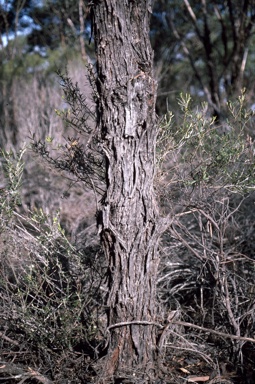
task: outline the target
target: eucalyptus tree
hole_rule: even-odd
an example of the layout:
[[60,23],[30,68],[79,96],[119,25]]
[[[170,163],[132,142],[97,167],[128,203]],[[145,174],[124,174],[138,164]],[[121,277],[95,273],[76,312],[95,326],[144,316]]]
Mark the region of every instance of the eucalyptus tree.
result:
[[154,26],[152,37],[156,52],[156,65],[161,68],[160,75],[162,79],[161,91],[164,100],[168,92],[186,90],[194,95],[205,98],[211,107],[214,115],[220,117],[222,110],[222,104],[225,99],[230,99],[240,94],[243,87],[252,93],[251,82],[252,73],[251,69],[254,65],[253,43],[255,14],[254,0],[247,0],[239,3],[233,0],[224,1],[188,0],[179,1],[171,0],[163,0],[155,3],[153,22]]
[[88,27],[88,21],[87,16],[89,9],[87,0],[67,0],[63,1],[59,0],[54,1],[50,0],[45,0],[29,8],[29,16],[31,20],[31,29],[28,35],[28,43],[31,48],[38,47],[42,48],[46,50],[50,49],[71,48],[69,47],[76,48],[81,54],[83,59],[86,59],[85,41],[85,37],[88,37],[90,30]]
[[98,220],[101,227],[101,240],[108,263],[108,330],[110,338],[105,371],[109,376],[116,372],[120,375],[126,372],[132,375],[134,368],[142,368],[144,373],[155,366],[157,325],[156,282],[159,258],[158,249],[159,227],[153,185],[155,169],[155,150],[157,131],[155,108],[157,85],[153,73],[153,54],[149,38],[149,22],[152,10],[150,0],[127,1],[106,0],[94,2],[93,9],[94,30],[97,64],[97,107],[98,123],[101,133],[101,145],[106,160],[105,172],[106,192],[98,216]]

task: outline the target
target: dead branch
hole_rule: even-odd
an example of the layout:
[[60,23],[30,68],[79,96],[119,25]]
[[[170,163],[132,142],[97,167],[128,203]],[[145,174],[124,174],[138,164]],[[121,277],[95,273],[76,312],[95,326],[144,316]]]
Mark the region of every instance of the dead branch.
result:
[[15,346],[19,346],[21,344],[18,342],[13,340],[7,336],[3,334],[5,333],[1,332],[0,333],[0,337],[5,340],[11,343],[12,344],[17,345]]
[[10,376],[9,378],[22,379],[21,381],[24,382],[24,379],[33,378],[37,380],[39,382],[45,384],[53,384],[53,381],[49,380],[48,378],[41,374],[37,371],[29,367],[26,369],[20,367],[13,363],[5,362],[1,361],[0,370],[0,374],[4,373]]
[[213,334],[215,334],[224,338],[229,338],[235,340],[244,341],[248,342],[255,343],[255,339],[247,337],[238,336],[230,334],[227,334],[227,333],[214,330],[200,326],[191,323],[180,321],[173,321],[170,323],[174,324],[179,325],[186,327],[189,327]]

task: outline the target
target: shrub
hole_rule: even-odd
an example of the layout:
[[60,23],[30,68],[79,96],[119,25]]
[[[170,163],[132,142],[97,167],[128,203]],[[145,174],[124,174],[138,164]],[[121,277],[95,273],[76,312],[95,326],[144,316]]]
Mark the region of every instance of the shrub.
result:
[[[95,357],[99,353],[100,345],[100,335],[99,312],[102,301],[101,283],[104,276],[104,269],[101,259],[100,247],[94,246],[92,251],[90,244],[86,250],[86,238],[82,250],[77,250],[75,245],[71,244],[61,227],[58,213],[52,218],[40,209],[35,209],[26,216],[19,213],[18,208],[20,199],[19,194],[22,178],[24,147],[16,157],[11,153],[3,153],[3,166],[5,170],[5,179],[1,201],[0,219],[1,231],[1,249],[0,304],[1,308],[0,321],[0,330],[2,337],[2,360],[4,355],[17,355],[17,361],[24,363],[28,358],[35,366],[42,365],[40,374],[44,376],[49,370],[53,379],[60,383],[67,372],[62,371],[59,362],[66,358],[75,359],[85,353]],[[78,362],[71,368],[67,363],[66,368],[70,370],[69,375],[87,375]],[[4,377],[9,378],[17,368],[16,364],[11,367],[7,363],[8,371],[3,370]],[[27,375],[26,366],[23,374]]]
[[[182,111],[181,121],[178,125],[170,112],[162,122],[159,138],[158,194],[160,198],[163,213],[169,221],[169,227],[162,240],[162,266],[158,281],[160,298],[168,312],[178,311],[179,317],[190,323],[208,329],[206,342],[213,342],[220,354],[226,347],[233,361],[237,361],[241,364],[249,361],[249,353],[255,353],[254,344],[246,342],[238,337],[253,337],[254,312],[252,288],[255,275],[255,267],[254,252],[249,252],[245,246],[254,218],[253,212],[255,179],[254,143],[247,129],[254,118],[252,111],[246,111],[244,93],[236,103],[229,103],[229,118],[224,126],[218,126],[213,119],[207,115],[207,107],[205,103],[199,108],[192,110],[190,96],[181,96],[179,103]],[[190,335],[185,336],[186,342],[185,349],[189,349],[188,339],[198,340],[194,330],[190,324]],[[236,339],[216,337],[209,330],[235,335]],[[183,346],[183,336],[179,335],[179,342]]]

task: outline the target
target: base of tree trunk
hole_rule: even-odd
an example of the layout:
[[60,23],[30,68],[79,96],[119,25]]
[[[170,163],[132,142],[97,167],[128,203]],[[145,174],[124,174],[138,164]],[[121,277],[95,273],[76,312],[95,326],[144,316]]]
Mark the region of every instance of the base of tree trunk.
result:
[[111,354],[108,353],[105,357],[100,360],[97,365],[97,369],[99,374],[95,381],[96,384],[154,384],[159,380],[162,373],[160,374],[158,366],[153,362],[148,362],[147,366],[137,364],[136,366],[130,367],[127,360],[122,362],[121,366],[116,364],[117,362],[117,353],[116,351]]

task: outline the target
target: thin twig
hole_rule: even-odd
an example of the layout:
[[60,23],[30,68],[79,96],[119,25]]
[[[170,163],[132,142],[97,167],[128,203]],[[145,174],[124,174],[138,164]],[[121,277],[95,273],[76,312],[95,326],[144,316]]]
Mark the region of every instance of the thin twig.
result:
[[1,361],[0,372],[1,373],[9,374],[9,377],[5,377],[5,380],[14,379],[21,379],[20,383],[24,382],[24,379],[27,379],[32,378],[38,381],[43,384],[53,384],[53,381],[52,381],[45,376],[36,371],[29,367],[28,366],[28,370],[25,369],[20,367],[13,363],[10,363]]
[[172,324],[181,325],[185,327],[189,327],[207,332],[221,336],[225,338],[229,338],[235,340],[240,340],[248,342],[255,343],[255,339],[246,337],[238,336],[214,330],[196,325],[191,323],[180,321],[172,321]]
[[17,346],[21,345],[20,344],[19,342],[13,340],[7,336],[2,333],[4,332],[0,332],[0,337],[5,340]]

